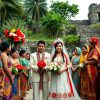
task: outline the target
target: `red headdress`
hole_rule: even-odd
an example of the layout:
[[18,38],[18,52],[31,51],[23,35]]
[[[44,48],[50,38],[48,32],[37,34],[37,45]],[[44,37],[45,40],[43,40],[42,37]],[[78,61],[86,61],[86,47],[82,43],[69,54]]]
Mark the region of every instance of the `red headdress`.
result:
[[91,37],[90,40],[91,43],[97,44],[99,41],[97,37]]
[[95,44],[95,47],[99,54],[100,56],[100,48],[99,41],[97,37],[91,37],[90,40],[90,42]]

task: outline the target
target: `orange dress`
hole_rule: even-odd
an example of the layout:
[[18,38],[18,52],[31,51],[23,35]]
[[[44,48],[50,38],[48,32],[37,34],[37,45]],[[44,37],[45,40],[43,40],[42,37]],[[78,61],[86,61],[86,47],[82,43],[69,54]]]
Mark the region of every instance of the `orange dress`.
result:
[[[88,100],[96,100],[96,94],[95,90],[96,86],[95,84],[96,82],[96,78],[98,74],[97,68],[97,64],[90,64],[92,65],[88,64],[86,67],[87,73],[86,78],[87,76],[87,84],[88,92],[87,90],[88,94]],[[88,60],[93,59],[95,59],[98,63],[99,56],[98,51],[95,49],[91,51],[88,56]]]

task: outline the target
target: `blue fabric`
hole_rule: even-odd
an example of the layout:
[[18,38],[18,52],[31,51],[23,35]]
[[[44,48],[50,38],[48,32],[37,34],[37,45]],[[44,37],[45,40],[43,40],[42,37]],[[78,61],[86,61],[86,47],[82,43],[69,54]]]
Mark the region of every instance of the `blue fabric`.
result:
[[2,62],[0,60],[0,68],[2,68]]
[[79,64],[79,61],[80,57],[78,57],[74,59],[73,60],[72,64]]
[[23,57],[19,58],[19,61],[21,65],[28,67],[29,65],[29,61],[25,58],[21,58]]
[[81,48],[77,47],[76,48],[76,49],[78,53],[78,55],[81,55],[82,51]]
[[14,79],[14,84],[12,85],[12,89],[13,95],[17,95],[18,93],[18,77],[16,75]]

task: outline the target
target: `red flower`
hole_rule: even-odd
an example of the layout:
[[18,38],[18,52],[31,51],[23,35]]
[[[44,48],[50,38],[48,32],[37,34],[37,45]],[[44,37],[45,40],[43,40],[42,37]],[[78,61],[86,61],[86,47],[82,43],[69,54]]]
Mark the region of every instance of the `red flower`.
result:
[[5,31],[4,29],[4,33],[7,39],[9,36],[9,30],[6,29]]
[[6,29],[5,31],[4,29],[4,33],[6,36],[9,32],[10,31]]
[[19,65],[16,66],[17,69],[20,70],[26,69],[26,67],[19,64]]
[[22,33],[20,29],[17,29],[16,33],[19,37],[24,38],[24,34]]
[[47,64],[43,61],[39,61],[37,64],[38,67],[40,68],[44,68],[46,65]]
[[57,98],[57,93],[52,93],[52,98]]
[[25,43],[25,38],[22,38],[22,43]]
[[14,37],[14,42],[19,42],[20,40],[18,36]]
[[73,94],[69,92],[68,95],[68,97],[71,97],[72,95]]

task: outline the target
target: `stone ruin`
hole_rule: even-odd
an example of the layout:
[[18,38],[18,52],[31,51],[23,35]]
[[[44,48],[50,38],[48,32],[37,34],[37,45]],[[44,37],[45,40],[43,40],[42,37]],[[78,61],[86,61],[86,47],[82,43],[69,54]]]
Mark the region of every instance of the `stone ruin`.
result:
[[81,41],[86,41],[86,39],[92,36],[95,36],[99,38],[100,40],[100,27],[91,27],[91,25],[95,24],[100,23],[100,4],[98,4],[94,3],[90,5],[88,11],[89,9],[88,16],[88,20],[76,20],[74,21],[72,20],[69,22],[76,25],[77,34],[81,36]]
[[100,4],[96,5],[98,4],[94,3],[89,6],[89,11],[88,16],[90,24],[94,24],[100,22]]

